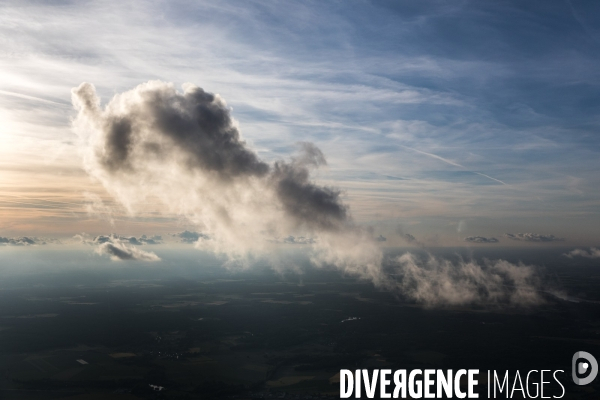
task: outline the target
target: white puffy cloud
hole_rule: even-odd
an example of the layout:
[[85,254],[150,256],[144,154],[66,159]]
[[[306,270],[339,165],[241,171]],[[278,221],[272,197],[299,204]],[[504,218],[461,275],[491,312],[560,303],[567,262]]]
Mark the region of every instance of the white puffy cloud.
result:
[[592,247],[588,250],[582,249],[575,249],[569,252],[564,254],[564,256],[571,258],[577,257],[592,258],[590,259],[600,258],[600,249],[598,248]]

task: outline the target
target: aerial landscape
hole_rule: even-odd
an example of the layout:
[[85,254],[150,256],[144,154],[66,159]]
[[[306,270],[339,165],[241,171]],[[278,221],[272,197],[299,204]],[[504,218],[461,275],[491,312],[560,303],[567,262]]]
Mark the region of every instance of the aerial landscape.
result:
[[0,4],[0,399],[125,399],[512,398],[598,399],[600,340],[600,3],[579,0],[515,2],[353,0],[316,2],[255,0],[218,2],[10,1]]

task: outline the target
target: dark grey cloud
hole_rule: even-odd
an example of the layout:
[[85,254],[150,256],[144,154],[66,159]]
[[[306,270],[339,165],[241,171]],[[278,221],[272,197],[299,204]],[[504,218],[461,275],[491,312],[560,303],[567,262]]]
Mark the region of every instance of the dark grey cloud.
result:
[[547,242],[564,241],[564,238],[559,238],[553,235],[540,234],[534,233],[506,233],[504,236],[509,239],[517,241],[540,242]]
[[387,241],[387,238],[380,234],[379,236],[374,239],[379,242],[383,242]]
[[498,243],[499,241],[497,238],[493,237],[474,236],[464,237],[464,241],[472,243],[487,244],[494,243]]
[[333,188],[316,185],[310,181],[310,171],[305,165],[298,163],[275,162],[272,177],[276,192],[279,200],[289,217],[293,218],[298,226],[306,226],[313,229],[320,229],[333,230],[341,228],[347,220],[347,207],[340,200],[340,191]]
[[[196,168],[218,174],[220,178],[233,178],[241,176],[262,176],[269,172],[269,165],[258,159],[257,155],[247,148],[230,116],[230,110],[214,95],[198,87],[191,88],[181,95],[162,86],[143,91],[139,107],[129,109],[127,113],[114,113],[105,116],[104,125],[104,152],[101,156],[100,162],[112,173],[129,172],[137,168],[133,150],[141,145],[147,155],[158,158],[164,157],[169,151],[171,146],[177,147],[185,156],[183,161],[191,170]],[[93,111],[96,106],[95,94],[92,85],[84,83],[73,92],[85,108]],[[156,141],[146,141],[142,133],[149,129],[159,134]]]
[[108,242],[101,245],[99,252],[108,254],[120,260],[128,260],[135,259],[133,255],[130,251],[124,250]]

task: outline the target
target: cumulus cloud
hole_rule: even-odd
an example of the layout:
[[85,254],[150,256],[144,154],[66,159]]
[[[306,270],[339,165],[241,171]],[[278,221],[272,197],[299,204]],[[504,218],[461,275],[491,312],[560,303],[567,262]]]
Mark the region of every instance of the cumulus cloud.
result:
[[144,251],[134,246],[115,239],[114,241],[105,242],[98,245],[95,250],[98,255],[106,254],[110,256],[111,260],[116,261],[128,260],[143,261],[148,261],[152,262],[156,261],[160,261],[160,259],[155,253]]
[[488,237],[476,236],[472,236],[464,238],[464,241],[472,243],[485,244],[493,243],[497,243],[500,241],[496,238],[492,237],[486,238]]
[[380,234],[377,238],[375,238],[376,241],[383,242],[387,241],[387,238]]
[[[288,236],[291,231],[311,236],[356,236],[352,232],[359,229],[351,221],[348,208],[341,200],[341,192],[337,189],[316,184],[311,178],[311,171],[326,164],[325,156],[314,144],[303,142],[298,143],[298,153],[288,161],[280,160],[272,164],[262,161],[242,138],[237,123],[230,115],[230,109],[221,97],[190,84],[180,94],[171,84],[154,81],[140,85],[131,91],[116,95],[103,109],[92,85],[85,83],[73,90],[73,102],[79,113],[73,124],[80,138],[86,170],[103,184],[107,191],[132,213],[142,210],[147,199],[159,199],[166,212],[184,216],[212,240],[196,242],[197,246],[223,253],[234,259],[242,259],[248,255],[263,252],[270,243],[267,238]],[[336,240],[320,240],[321,247],[333,244]]]
[[580,257],[595,259],[596,258],[600,258],[600,249],[594,247],[590,247],[589,251],[584,249],[575,249],[569,252],[563,255],[569,258]]
[[116,234],[104,235],[99,235],[92,238],[88,235],[84,233],[73,236],[74,241],[84,244],[94,246],[97,254],[110,256],[111,260],[116,261],[126,260],[141,261],[160,261],[160,259],[155,253],[142,250],[138,247],[148,244],[158,244],[163,239],[159,236],[154,236],[150,238],[143,234],[140,238],[133,237],[121,236]]
[[429,255],[424,261],[409,252],[397,258],[398,267],[396,273],[399,277],[396,284],[404,295],[416,301],[430,305],[452,305],[471,304],[528,306],[541,304],[543,300],[539,291],[541,283],[535,267],[519,264],[515,264],[502,260],[491,261],[487,260],[481,265],[474,261],[467,261],[461,260],[454,262]]
[[504,236],[509,239],[518,241],[541,242],[545,242],[562,241],[566,240],[563,238],[559,238],[553,235],[549,235],[533,233],[506,233]]
[[[221,97],[190,84],[185,84],[183,93],[177,91],[172,84],[152,81],[115,96],[103,109],[92,84],[84,83],[72,90],[74,107],[79,111],[73,125],[78,134],[87,172],[100,181],[109,193],[132,214],[143,211],[147,203],[162,203],[164,213],[180,215],[196,227],[197,232],[185,231],[175,236],[200,248],[226,255],[230,263],[244,263],[255,256],[269,254],[278,241],[271,238],[282,238],[289,243],[310,245],[312,263],[318,266],[332,266],[346,273],[371,281],[380,287],[401,291],[417,301],[434,304],[445,301],[455,305],[478,301],[487,302],[533,303],[531,292],[533,281],[528,268],[500,262],[486,267],[467,262],[458,270],[442,260],[419,265],[411,255],[385,261],[380,244],[370,231],[353,223],[348,206],[343,203],[341,190],[317,184],[312,177],[313,171],[327,163],[323,153],[312,143],[298,142],[298,152],[289,159],[268,163],[260,159],[242,138],[237,122],[230,116],[230,109]],[[118,237],[99,244],[98,251],[117,259],[150,259],[154,257]],[[405,240],[416,241],[412,235],[405,234]],[[398,282],[393,276],[403,276]]]

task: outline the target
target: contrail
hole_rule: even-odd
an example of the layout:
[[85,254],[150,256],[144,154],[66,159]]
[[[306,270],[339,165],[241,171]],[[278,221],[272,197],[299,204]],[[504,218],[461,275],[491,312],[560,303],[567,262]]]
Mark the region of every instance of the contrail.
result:
[[491,180],[495,181],[504,185],[508,185],[506,183],[500,180],[479,172],[468,170],[467,167],[437,155],[419,150],[408,146],[400,145],[405,148],[413,151],[436,159],[446,163],[450,165],[465,169],[469,172],[485,177]]
[[451,165],[466,169],[466,167],[462,165],[449,160],[434,154],[425,152],[414,148],[402,145],[402,147],[406,148],[421,154],[437,159]]
[[490,176],[479,172],[473,171],[469,171],[469,172],[480,175],[492,180],[500,183],[504,185],[508,185],[506,183],[498,179],[494,178]]
[[0,89],[0,94],[31,100],[33,100],[50,104],[53,104],[63,106],[70,106],[66,103],[63,103],[45,99],[33,96],[31,96],[19,93],[1,90]]

